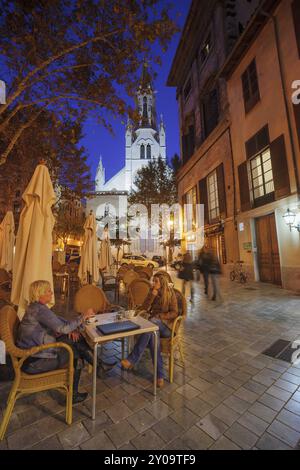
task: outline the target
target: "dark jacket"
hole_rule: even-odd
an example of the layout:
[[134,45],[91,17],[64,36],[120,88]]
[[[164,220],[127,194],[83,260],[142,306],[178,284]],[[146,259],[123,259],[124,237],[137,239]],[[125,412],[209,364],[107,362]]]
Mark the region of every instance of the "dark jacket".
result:
[[[45,305],[38,302],[34,302],[29,305],[23,318],[19,326],[17,344],[17,346],[23,349],[27,349],[40,345],[52,343],[57,341],[57,337],[71,332],[77,329],[78,326],[82,324],[83,320],[83,316],[79,316],[72,321],[68,321],[63,318],[58,316]],[[57,348],[51,348],[33,355],[34,357],[45,358],[56,358],[57,354]]]
[[208,252],[202,252],[199,257],[198,261],[198,265],[201,272],[204,273],[208,273],[210,272],[213,261],[213,259],[212,255]]
[[193,264],[191,263],[183,263],[178,276],[179,278],[184,280],[187,281],[193,280]]

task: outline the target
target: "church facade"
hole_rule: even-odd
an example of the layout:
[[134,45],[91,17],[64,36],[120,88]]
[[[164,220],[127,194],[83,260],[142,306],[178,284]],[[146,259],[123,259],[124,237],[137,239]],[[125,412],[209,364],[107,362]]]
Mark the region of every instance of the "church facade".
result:
[[[147,165],[150,160],[161,158],[166,161],[166,138],[165,127],[161,116],[159,125],[157,119],[155,93],[152,84],[151,78],[147,71],[146,65],[144,63],[140,84],[136,93],[136,104],[139,118],[137,122],[133,122],[128,118],[125,133],[125,164],[123,168],[111,178],[107,182],[105,178],[105,169],[101,156],[97,169],[95,181],[95,191],[93,197],[87,201],[87,214],[91,210],[93,210],[98,221],[107,217],[116,217],[120,220],[126,220],[128,207],[127,200],[132,189],[135,189],[134,181],[138,170]],[[130,249],[132,253],[160,254],[162,250],[158,241],[137,239],[132,241]],[[100,221],[99,228],[99,237],[101,237],[102,228]]]

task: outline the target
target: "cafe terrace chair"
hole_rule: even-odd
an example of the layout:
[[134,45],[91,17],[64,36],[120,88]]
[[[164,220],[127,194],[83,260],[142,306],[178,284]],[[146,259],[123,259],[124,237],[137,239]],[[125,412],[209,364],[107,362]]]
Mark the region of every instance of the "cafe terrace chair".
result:
[[147,267],[142,267],[142,268],[138,273],[141,278],[148,279],[150,282],[151,276],[152,278],[153,273],[152,269]]
[[172,279],[170,275],[167,271],[161,270],[157,271],[156,274],[158,274],[162,275],[166,277],[168,281],[168,283],[173,283]]
[[10,289],[11,285],[11,277],[8,272],[1,268],[0,271],[0,288],[5,289]]
[[142,306],[149,292],[151,287],[151,283],[148,280],[140,278],[132,281],[128,287],[128,308],[133,310],[138,308]]
[[180,333],[180,329],[182,322],[186,317],[187,311],[187,304],[185,298],[179,290],[174,289],[176,296],[178,304],[178,315],[173,324],[171,336],[170,338],[160,338],[161,353],[167,355],[169,359],[169,382],[172,383],[173,382],[174,368],[174,354],[176,350],[179,350],[181,361],[184,365],[184,359],[181,341]]
[[139,277],[138,273],[132,270],[128,270],[124,275],[123,277],[123,281],[125,285],[127,292],[128,290],[128,288],[131,282],[136,279],[139,279]]
[[[66,402],[66,420],[67,424],[72,424],[72,406],[73,384],[73,376],[74,372],[73,365],[73,352],[70,346],[64,343],[59,342],[46,344],[28,349],[20,349],[15,344],[15,337],[19,321],[15,309],[10,306],[4,306],[0,311],[0,337],[5,343],[7,351],[11,358],[14,370],[15,376],[7,402],[7,406],[3,416],[0,428],[0,440],[3,439],[14,407],[16,400],[24,395],[35,393],[52,389],[65,390],[67,399]],[[38,374],[27,374],[20,369],[26,359],[36,353],[53,347],[66,349],[69,354],[69,360],[68,365],[64,368]]]
[[109,302],[103,290],[100,288],[90,284],[87,284],[78,290],[75,295],[74,304],[74,308],[77,313],[84,313],[87,309],[92,308],[96,314],[115,311],[120,309],[119,305],[112,304]]
[[[120,310],[120,306],[110,303],[102,289],[97,287],[93,285],[87,284],[78,290],[75,295],[74,306],[74,310],[78,313],[84,313],[87,309],[92,308],[96,314],[106,313]],[[122,358],[124,354],[124,338],[121,339],[122,349]],[[92,368],[90,364],[88,369],[91,374]]]

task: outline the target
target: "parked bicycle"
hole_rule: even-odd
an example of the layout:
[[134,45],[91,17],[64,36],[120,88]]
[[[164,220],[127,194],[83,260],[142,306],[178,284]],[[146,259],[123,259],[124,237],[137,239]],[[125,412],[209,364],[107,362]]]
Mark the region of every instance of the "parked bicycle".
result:
[[239,280],[239,282],[243,284],[247,282],[247,274],[243,269],[243,264],[244,262],[240,260],[239,260],[234,263],[234,267],[232,271],[230,273],[230,280],[232,281]]

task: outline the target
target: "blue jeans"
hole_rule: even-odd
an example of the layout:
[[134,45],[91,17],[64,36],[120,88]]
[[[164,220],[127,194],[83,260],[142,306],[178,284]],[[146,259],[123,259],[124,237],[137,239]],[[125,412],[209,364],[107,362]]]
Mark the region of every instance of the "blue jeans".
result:
[[[136,364],[141,358],[147,346],[149,346],[151,357],[154,364],[154,335],[151,333],[145,333],[138,336],[138,339],[132,351],[128,357],[128,361],[132,364]],[[161,354],[160,345],[160,338],[167,338],[171,337],[171,331],[160,319],[154,319],[150,321],[155,324],[159,327],[158,341],[157,356],[157,378],[164,378],[163,362]]]

